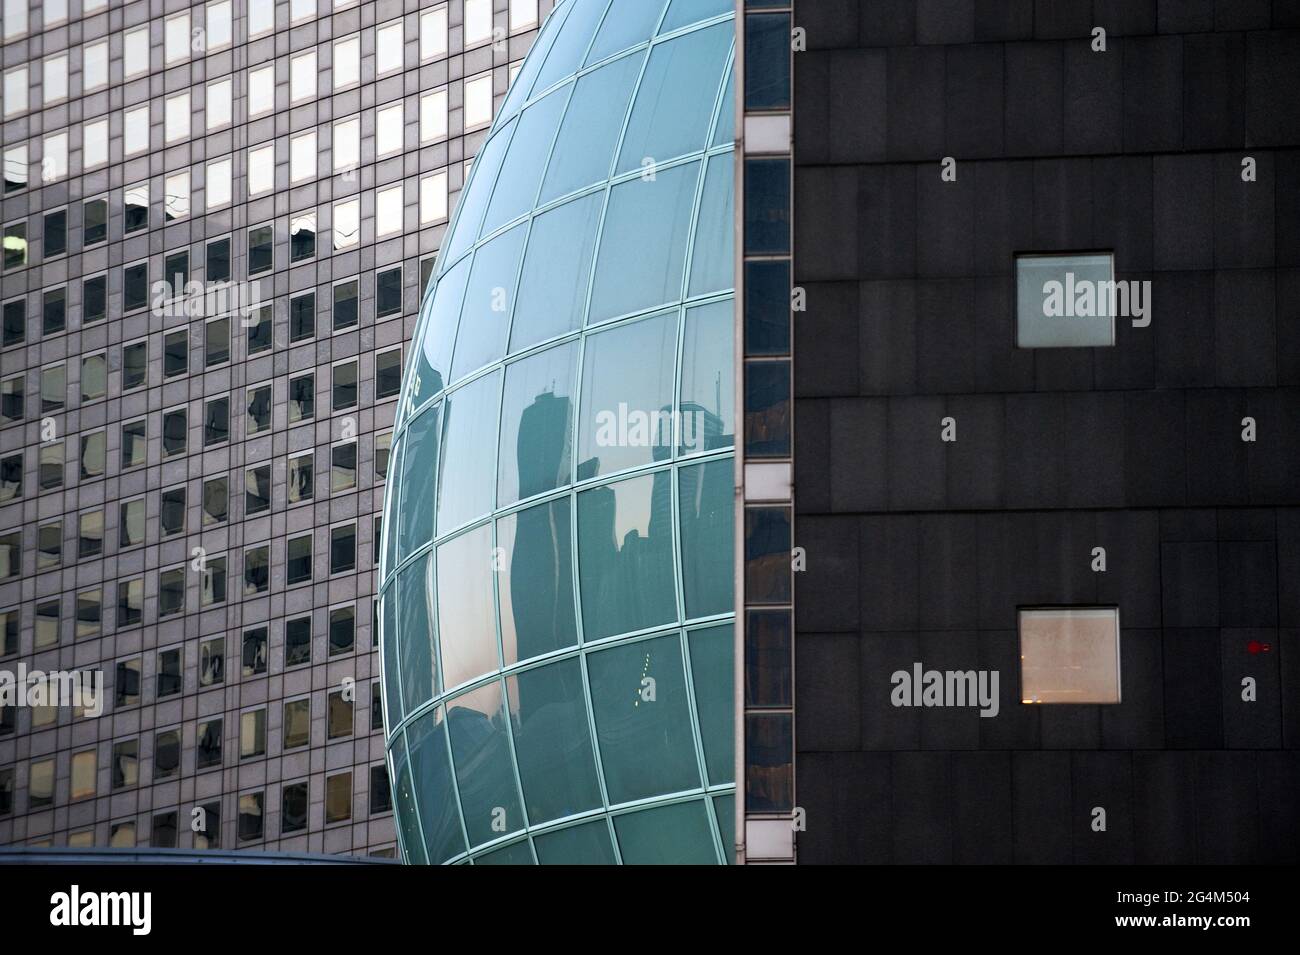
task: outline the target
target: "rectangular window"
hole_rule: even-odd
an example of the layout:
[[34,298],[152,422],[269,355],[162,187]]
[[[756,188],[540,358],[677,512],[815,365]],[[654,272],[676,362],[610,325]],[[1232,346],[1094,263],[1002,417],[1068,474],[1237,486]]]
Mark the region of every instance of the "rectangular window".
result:
[[230,124],[232,120],[232,99],[233,85],[231,79],[227,78],[208,84],[206,88],[205,109],[206,129],[210,132]]
[[267,304],[258,307],[255,313],[248,316],[248,354],[251,356],[271,349],[273,342],[273,305]]
[[101,275],[85,279],[82,284],[82,322],[83,326],[105,320],[107,313],[107,276]]
[[316,53],[314,49],[290,59],[290,103],[298,103],[316,96],[317,81]]
[[67,210],[58,210],[44,215],[43,222],[43,256],[47,259],[64,254],[67,250]]
[[267,672],[268,644],[266,627],[259,627],[243,632],[242,675],[247,678]]
[[142,419],[122,425],[121,430],[121,453],[120,462],[122,470],[143,466],[147,459],[147,451],[146,420]]
[[330,573],[334,574],[352,571],[356,569],[356,524],[350,524],[330,529]]
[[143,617],[144,583],[142,577],[127,581],[119,581],[118,586],[118,598],[117,625],[119,629],[125,627],[139,625]]
[[96,510],[79,515],[79,529],[78,554],[79,558],[88,558],[100,555],[103,551],[104,529],[104,510]]
[[[219,849],[221,845],[221,800],[203,803],[204,814],[197,825],[190,826],[194,830],[193,839],[193,848],[198,849]],[[254,0],[254,9],[260,0]]]
[[161,491],[159,519],[161,531],[164,537],[185,532],[186,490],[184,486]]
[[23,420],[25,416],[24,378],[21,374],[3,380],[0,384],[0,420],[5,424],[12,424]]
[[53,758],[31,762],[29,770],[28,787],[28,805],[29,811],[37,811],[54,806],[55,762]]
[[164,102],[164,143],[170,144],[188,139],[191,134],[191,121],[190,96],[188,91],[166,98]]
[[145,383],[147,370],[147,341],[141,341],[122,346],[122,384],[123,390],[130,390],[141,386]]
[[216,318],[205,323],[205,367],[210,368],[224,363],[230,360],[230,320],[226,318]]
[[122,271],[123,279],[123,308],[125,312],[130,312],[145,308],[149,302],[148,271],[147,261],[133,265],[125,266]]
[[381,400],[395,396],[399,393],[400,389],[402,370],[402,352],[400,347],[379,353],[375,360],[375,400]]
[[238,837],[241,842],[248,842],[262,840],[264,831],[264,792],[244,794],[239,797],[237,828]]
[[139,658],[135,658],[118,662],[115,668],[115,705],[121,707],[134,706],[139,704],[141,700],[141,662]]
[[421,95],[419,108],[420,144],[432,143],[446,138],[448,130],[447,125],[448,104],[447,99],[447,90],[444,88]]
[[[178,812],[172,811],[156,814],[152,818],[150,841],[150,846],[154,848],[176,848],[178,844]],[[164,757],[156,750],[155,757],[155,779],[164,778],[174,774],[174,770],[163,775],[163,768],[160,761]],[[164,734],[160,734],[158,746],[163,745]],[[171,750],[164,750],[163,753],[169,753]]]
[[250,197],[269,192],[274,188],[275,180],[274,143],[269,143],[248,150],[247,190]]
[[299,782],[283,785],[282,794],[281,833],[283,834],[306,831],[308,823],[308,782]]
[[307,374],[290,379],[288,393],[288,416],[290,424],[314,418],[314,374]]
[[146,515],[144,500],[140,498],[134,500],[121,502],[119,506],[119,548],[124,549],[143,544],[145,540]]
[[335,174],[356,169],[360,162],[360,120],[355,117],[333,124],[332,166]]
[[251,436],[271,428],[272,417],[271,387],[269,384],[246,390],[246,435]]
[[295,184],[315,178],[316,174],[317,152],[316,132],[313,130],[290,139],[290,183]]
[[333,285],[333,330],[337,332],[355,326],[358,321],[358,284],[356,278]]
[[159,651],[157,661],[157,672],[156,695],[159,699],[177,695],[183,691],[183,679],[181,650],[176,648]]
[[187,445],[187,410],[183,407],[164,413],[163,422],[162,448],[164,457],[168,457],[185,453]]
[[200,644],[199,667],[199,686],[204,687],[218,685],[224,683],[224,667],[225,641],[224,637],[204,641]]
[[29,182],[28,154],[26,145],[17,145],[4,150],[3,155],[3,193],[7,194],[21,190],[27,187]]
[[329,655],[333,656],[350,652],[355,644],[355,607],[348,606],[331,610],[329,618]]
[[207,243],[205,250],[205,278],[208,283],[227,282],[231,277],[231,242],[229,238],[224,238]]
[[22,498],[22,490],[24,462],[23,452],[18,452],[0,458],[0,505]]
[[421,12],[419,23],[419,45],[420,59],[423,61],[446,55],[448,49],[447,36],[448,29],[447,9],[444,5],[435,9]]
[[107,362],[105,353],[100,353],[82,358],[80,380],[81,403],[85,404],[105,397],[107,385]]
[[165,19],[164,28],[164,59],[166,64],[170,65],[188,58],[190,54],[190,14],[186,12]]
[[70,798],[74,801],[91,798],[96,794],[97,771],[96,758],[96,750],[92,749],[83,752],[74,754],[71,760],[71,771]]
[[1017,347],[1022,348],[1082,347],[1109,347],[1115,345],[1115,321],[1117,315],[1141,314],[1149,302],[1142,283],[1114,280],[1113,253],[1104,253],[1016,255],[1016,285]]
[[284,725],[283,748],[287,750],[298,748],[308,745],[310,738],[310,698],[285,701],[283,708],[283,721]]
[[196,770],[220,766],[222,762],[223,722],[222,718],[217,718],[204,721],[198,723],[196,729],[196,745],[195,758]]
[[226,595],[227,558],[223,557],[208,558],[200,574],[200,600],[201,606],[209,606],[225,602]]
[[23,221],[4,226],[3,235],[3,268],[6,270],[24,267],[27,263],[27,223]]
[[249,0],[247,9],[248,13],[248,35],[250,39],[273,29],[274,25],[275,0]]
[[92,479],[103,476],[105,467],[106,445],[105,433],[103,430],[81,436],[80,453],[80,479],[85,480]]
[[308,534],[294,538],[290,538],[286,544],[286,580],[289,585],[310,581],[312,577],[312,534]]
[[224,522],[228,516],[229,481],[227,477],[223,476],[204,481],[202,489],[202,526],[210,526]]
[[333,45],[333,89],[336,91],[358,83],[360,79],[360,39],[356,35],[342,40],[335,41]]
[[358,364],[356,360],[350,360],[332,366],[332,410],[336,412],[342,410],[355,407],[358,401]]
[[335,445],[331,449],[331,491],[335,492],[352,489],[356,486],[356,473],[357,445],[356,440]]
[[338,691],[328,694],[327,729],[327,739],[336,739],[351,736],[353,729],[353,708],[351,703],[344,699],[343,691]]
[[4,348],[25,342],[26,317],[26,307],[23,299],[3,303],[3,335],[0,343]]
[[310,663],[311,658],[311,617],[300,617],[286,621],[285,630],[285,668]]
[[62,562],[62,521],[39,525],[37,539],[37,570],[43,570],[59,566]]
[[309,451],[297,455],[291,456],[288,461],[287,478],[287,502],[294,505],[313,498],[314,462],[314,451]]
[[492,0],[464,0],[463,12],[464,16],[464,45],[466,49],[488,41],[492,39]]
[[399,19],[376,28],[376,75],[380,76],[403,68],[403,54],[404,50],[402,21]]
[[229,440],[229,399],[224,397],[206,401],[204,416],[204,445],[209,446]]
[[487,72],[464,80],[464,131],[468,132],[489,125],[492,119],[492,105],[493,97],[491,72]]
[[271,503],[271,470],[270,465],[262,465],[246,469],[245,476],[245,515],[257,514],[269,510]]
[[315,337],[315,293],[308,293],[290,298],[289,305],[289,340],[291,344]]
[[[252,596],[266,592],[269,588],[269,545],[264,545],[244,551],[244,583],[243,592],[245,596]],[[247,649],[247,641],[244,648]]]
[[304,213],[291,217],[289,230],[290,240],[290,264],[297,263],[313,258],[316,253],[316,213],[313,211]]
[[377,481],[386,480],[388,472],[393,435],[392,431],[375,434],[374,443],[374,460],[375,474]]
[[405,127],[403,102],[398,102],[379,108],[376,112],[375,140],[377,157],[384,157],[401,151],[404,145],[404,133]]
[[83,170],[89,170],[106,164],[109,159],[108,147],[109,143],[109,125],[107,119],[95,121],[83,124],[82,137],[83,152],[82,161]]
[[360,230],[360,221],[359,200],[355,198],[334,203],[332,213],[333,249],[338,250],[355,245],[359,242]]
[[134,787],[138,781],[138,740],[129,740],[114,743],[112,751],[111,786],[113,790]]
[[211,52],[229,45],[232,39],[232,20],[230,0],[220,0],[207,4],[205,21],[206,33],[205,52]]
[[377,238],[400,232],[403,226],[404,196],[404,186],[400,184],[375,191],[375,234]]
[[66,288],[60,288],[48,290],[43,293],[43,334],[52,335],[63,331],[66,326]]
[[375,815],[390,812],[392,808],[390,785],[385,765],[380,764],[370,767],[370,794],[369,809],[371,816]]
[[159,578],[158,613],[160,618],[184,611],[185,595],[184,567],[167,570],[160,571]]
[[190,177],[188,170],[168,176],[164,180],[164,221],[173,221],[188,216],[191,210],[191,200]]
[[1021,669],[1021,703],[1073,703],[1116,704],[1120,702],[1120,629],[1118,608],[1074,607],[1070,608],[1022,608],[1018,615]]
[[183,328],[166,334],[164,338],[164,377],[169,378],[188,373],[188,330]]
[[248,267],[250,276],[269,271],[273,266],[273,234],[271,225],[264,225],[248,230]]
[[61,411],[66,405],[66,366],[58,365],[41,370],[41,408],[43,415]]
[[352,775],[350,771],[326,777],[325,820],[326,824],[345,822],[351,819]]
[[213,210],[229,204],[232,199],[232,162],[229,157],[207,162],[205,174],[205,210]]
[[124,193],[124,233],[129,234],[148,228],[149,218],[149,186],[147,182],[126,189]]
[[[176,776],[180,769],[181,738],[179,730],[173,729],[155,733],[154,764],[154,782]],[[172,824],[171,845],[175,844],[175,813],[171,813]],[[158,817],[154,817],[156,827]]]
[[59,133],[47,137],[43,140],[42,181],[48,183],[66,178],[68,174],[68,133]]
[[241,714],[240,755],[241,759],[254,758],[265,754],[266,709],[260,709]]
[[376,299],[376,318],[382,318],[397,314],[402,311],[402,267],[398,267],[377,273],[375,293]]
[[149,104],[145,103],[141,106],[125,111],[123,121],[123,157],[129,157],[146,152],[149,148],[149,127],[150,123]]
[[445,170],[420,179],[420,225],[426,225],[446,220],[448,215],[447,176]]

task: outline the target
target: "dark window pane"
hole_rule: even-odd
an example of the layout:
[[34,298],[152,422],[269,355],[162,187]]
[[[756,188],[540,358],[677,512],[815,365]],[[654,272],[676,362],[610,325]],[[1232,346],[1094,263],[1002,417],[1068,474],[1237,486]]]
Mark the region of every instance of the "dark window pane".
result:
[[117,624],[119,628],[139,624],[142,619],[143,602],[144,594],[143,580],[139,578],[134,580],[118,582],[118,601]]
[[787,707],[791,705],[792,667],[790,611],[785,610],[749,611],[746,618],[745,705],[753,707]]
[[750,508],[745,511],[745,595],[747,602],[754,604],[783,604],[791,601],[791,535],[789,508],[771,507],[767,508]]
[[290,299],[289,306],[290,343],[313,337],[315,333],[315,297],[313,293]]
[[246,395],[247,405],[247,422],[246,433],[251,436],[271,427],[271,389],[268,385],[249,390]]
[[182,487],[163,491],[161,495],[160,512],[159,518],[163,536],[184,532],[185,526],[186,489]]
[[282,792],[282,808],[281,829],[282,833],[290,833],[303,831],[307,828],[308,818],[308,783],[302,782],[285,785]]
[[219,523],[226,520],[228,513],[228,478],[221,477],[205,481],[203,485],[203,524],[207,525]]
[[309,374],[290,379],[288,396],[289,404],[289,423],[311,419],[314,415],[314,375]]
[[158,655],[157,696],[161,698],[177,694],[183,690],[183,681],[181,663],[181,649],[162,650]]
[[[243,591],[246,597],[265,592],[269,586],[269,546],[263,546],[246,551],[244,557],[244,586]],[[245,662],[248,658],[248,634],[245,634]],[[249,675],[246,661],[245,666],[245,675]]]
[[255,841],[262,839],[264,828],[263,811],[264,793],[259,792],[239,796],[238,835],[239,841]]
[[[176,848],[178,832],[178,814],[174,811],[163,813],[153,816],[150,844],[152,848]],[[160,778],[157,762],[155,762],[155,778]]]
[[214,766],[220,766],[222,761],[222,738],[223,722],[221,718],[199,722],[196,733],[196,770]]
[[43,224],[43,254],[46,259],[62,254],[67,251],[67,213],[65,209],[45,214]]
[[158,780],[167,778],[174,775],[179,771],[181,743],[179,730],[169,730],[157,734],[155,739],[154,770],[154,779]]
[[164,456],[182,453],[186,450],[187,427],[186,414],[184,409],[180,409],[165,414],[163,420],[163,435],[162,439]]
[[784,254],[790,251],[790,200],[789,161],[785,159],[752,159],[745,162],[744,251],[748,254]]
[[[103,198],[86,202],[83,206],[83,245],[88,246],[105,240],[107,236],[108,203]],[[129,230],[129,215],[128,217],[128,232]]]
[[258,466],[246,470],[246,499],[245,508],[247,514],[255,514],[269,509],[271,501],[271,470],[269,465]]
[[370,789],[369,812],[374,815],[391,811],[392,807],[391,795],[387,771],[385,766],[381,764],[370,767]]
[[376,317],[384,317],[399,313],[402,309],[402,269],[399,267],[378,273],[376,277]]
[[128,234],[148,227],[148,186],[138,187],[127,189],[124,196],[124,232]]
[[288,540],[286,547],[286,581],[291,585],[311,580],[312,574],[312,535],[305,535],[300,537]]
[[358,287],[356,279],[333,286],[333,327],[335,331],[355,326],[358,320]]
[[82,287],[83,313],[82,321],[83,325],[106,319],[107,287],[107,276],[97,276],[85,280]]
[[729,612],[734,608],[734,533],[734,464],[730,458],[682,468],[678,471],[679,483],[681,554],[685,611],[687,619]]
[[265,627],[245,631],[243,638],[242,667],[242,675],[247,677],[267,672],[267,631]]
[[339,573],[355,569],[356,563],[356,525],[347,525],[342,527],[332,528],[330,532],[330,574]]
[[206,247],[206,281],[211,282],[220,282],[229,280],[231,275],[231,248],[230,239],[226,238],[209,243]]
[[285,629],[285,666],[289,667],[311,662],[311,617],[300,617],[286,622]]
[[188,373],[188,332],[186,328],[166,334],[164,342],[164,377],[170,377]]
[[229,435],[229,399],[224,397],[207,402],[205,406],[204,443],[210,445],[227,440]]
[[306,215],[297,216],[292,219],[290,225],[290,262],[298,262],[310,258],[316,254],[316,218],[314,213]]
[[209,367],[226,362],[230,359],[230,320],[226,317],[207,322],[205,326],[205,366]]
[[163,281],[169,289],[168,297],[184,295],[185,286],[189,280],[189,258],[188,251],[181,251],[165,256],[164,265]]
[[252,276],[271,269],[273,264],[272,229],[270,225],[253,228],[248,231],[248,274]]
[[792,716],[788,713],[746,714],[745,727],[746,809],[751,812],[789,812],[793,807],[793,759]]
[[147,342],[137,342],[123,347],[123,362],[122,381],[123,389],[128,390],[140,386],[145,383],[147,368]]
[[355,640],[355,609],[350,607],[331,610],[329,620],[329,654],[334,655],[347,652],[353,648]]
[[251,322],[248,328],[248,354],[253,355],[272,348],[273,316],[273,305],[265,305],[259,307],[255,315],[250,317]]
[[791,99],[790,88],[791,27],[790,15],[786,13],[754,14],[745,16],[745,109],[750,110],[772,110],[789,108]]
[[123,268],[123,305],[124,311],[130,311],[146,307],[149,301],[148,278],[148,268],[147,263],[141,263]]
[[790,366],[788,361],[751,362],[745,362],[745,450],[749,457],[784,457],[790,455]]
[[26,221],[5,226],[3,234],[3,269],[19,268],[25,266],[27,262],[27,236]]
[[332,385],[333,389],[332,402],[332,409],[336,411],[354,407],[358,400],[357,361],[352,361],[333,366],[332,371]]
[[791,291],[790,264],[788,260],[774,261],[754,261],[745,263],[745,302],[744,306],[745,350],[746,355],[772,355],[788,353],[790,348],[790,297]]
[[5,303],[3,307],[3,336],[2,343],[4,347],[25,342],[26,315],[25,300],[19,300]]
[[50,335],[63,331],[66,326],[66,289],[62,287],[46,291],[43,295],[43,334]]
[[400,349],[394,349],[389,351],[378,354],[375,360],[375,396],[376,400],[394,396],[400,392],[402,365],[402,353]]

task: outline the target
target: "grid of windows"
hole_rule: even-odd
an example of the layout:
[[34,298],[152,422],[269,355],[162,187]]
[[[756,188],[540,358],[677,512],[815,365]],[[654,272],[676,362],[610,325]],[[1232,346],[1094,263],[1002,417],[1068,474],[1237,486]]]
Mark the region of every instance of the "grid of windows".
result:
[[[281,757],[278,722],[267,719],[260,753],[255,722],[223,688],[301,669],[302,687],[322,685],[305,671],[350,660],[359,686],[373,680],[375,533],[403,359],[421,292],[481,133],[465,137],[465,76],[485,77],[488,112],[504,94],[512,56],[521,57],[552,2],[488,18],[511,33],[509,43],[463,44],[464,0],[453,0],[381,20],[372,0],[340,7],[293,0],[200,0],[187,8],[87,17],[72,30],[54,28],[39,4],[5,4],[6,60],[0,92],[2,354],[0,358],[0,654],[25,657],[77,643],[79,660],[105,655],[108,706],[148,707],[198,693],[200,717],[121,740],[101,721],[102,747],[77,756],[19,756],[12,740],[80,718],[71,712],[0,712],[0,790],[12,779],[13,811],[0,814],[0,843],[211,845],[360,853],[394,846],[389,810],[371,804],[369,756],[347,773],[314,773],[302,783],[315,800],[301,828],[282,830],[263,810],[282,799],[280,783],[237,786],[205,803],[206,829],[191,834],[188,804],[123,818],[106,804],[112,785],[86,790],[87,773],[126,789]],[[66,814],[28,814],[75,799],[95,802],[94,820],[68,832]],[[312,691],[313,747],[329,745],[327,690]],[[149,650],[127,662],[107,658],[125,627]],[[419,150],[418,175],[378,158]],[[430,138],[399,120],[428,116]],[[105,9],[92,1],[72,10],[73,17]]]

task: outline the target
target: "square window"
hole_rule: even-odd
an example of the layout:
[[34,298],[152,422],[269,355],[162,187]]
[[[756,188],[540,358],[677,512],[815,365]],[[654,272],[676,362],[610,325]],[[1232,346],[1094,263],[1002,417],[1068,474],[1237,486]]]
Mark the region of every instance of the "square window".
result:
[[230,361],[230,320],[226,318],[219,318],[205,322],[205,367],[211,367]]
[[1118,608],[1076,607],[1072,608],[1022,608],[1019,613],[1022,703],[1082,703],[1107,704],[1120,702],[1120,635]]
[[285,668],[310,663],[311,657],[311,617],[300,617],[286,621],[285,630]]
[[1016,257],[1016,290],[1017,348],[1087,347],[1107,347],[1115,345],[1115,314],[1136,314],[1135,308],[1149,299],[1137,292],[1142,286],[1135,282],[1114,281],[1113,254],[1020,255]]
[[229,483],[227,477],[223,476],[203,481],[202,494],[202,520],[203,526],[210,526],[224,522],[228,516],[228,499]]

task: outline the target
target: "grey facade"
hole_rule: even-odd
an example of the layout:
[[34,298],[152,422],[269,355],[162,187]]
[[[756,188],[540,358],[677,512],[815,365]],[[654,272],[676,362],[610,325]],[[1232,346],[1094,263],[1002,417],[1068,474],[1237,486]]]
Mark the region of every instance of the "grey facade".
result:
[[[380,506],[405,341],[470,160],[551,2],[530,0],[450,0],[444,3],[227,0],[200,4],[70,0],[65,18],[55,4],[3,3],[4,260],[0,280],[4,317],[0,506],[0,670],[102,668],[107,694],[101,718],[15,706],[0,710],[0,845],[201,847],[191,810],[204,807],[221,849],[391,855],[395,845],[382,742],[373,600]],[[250,317],[191,304],[217,293],[257,297]],[[155,294],[154,284],[183,271],[182,280],[189,292]]]
[[[1294,863],[1300,855],[1300,115],[1300,5],[1284,2],[802,2],[793,7],[809,49],[794,56],[794,282],[807,290],[808,312],[795,315],[795,542],[808,552],[808,570],[796,574],[796,802],[808,815],[797,841],[799,861],[910,863]],[[1117,278],[1152,281],[1150,326],[1119,320],[1113,348],[1016,348],[1015,253],[1113,251]],[[1058,604],[1120,607],[1122,702],[1115,705],[1028,705],[1020,703],[1017,608]],[[940,670],[1000,670],[1000,712],[891,706],[890,674],[919,662]],[[941,440],[943,418],[956,419],[956,441]],[[1092,50],[1094,26],[1106,29],[1106,52]],[[956,159],[956,181],[941,178],[942,158]],[[1092,569],[1093,548],[1106,548],[1106,571]],[[1255,679],[1255,702],[1243,701],[1243,678]],[[1106,832],[1092,826],[1096,806],[1107,810]],[[1246,417],[1258,427],[1254,442],[1241,439]],[[1243,181],[1244,158],[1254,158],[1256,178]]]

